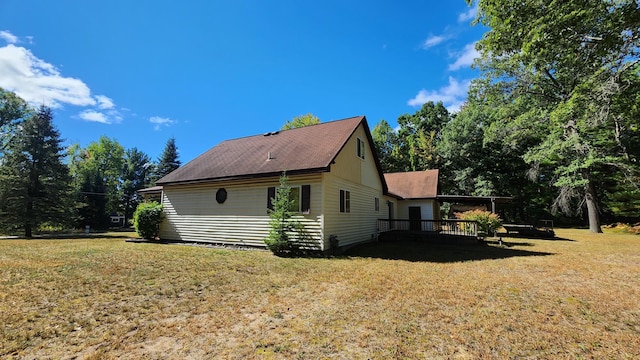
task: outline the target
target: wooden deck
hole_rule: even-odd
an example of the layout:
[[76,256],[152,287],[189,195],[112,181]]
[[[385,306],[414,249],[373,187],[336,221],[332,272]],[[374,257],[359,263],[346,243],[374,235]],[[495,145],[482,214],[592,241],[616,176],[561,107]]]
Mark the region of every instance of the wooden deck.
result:
[[378,224],[379,240],[383,241],[406,240],[437,240],[450,241],[477,242],[479,238],[478,225],[476,221],[454,220],[419,220],[397,219],[379,219]]

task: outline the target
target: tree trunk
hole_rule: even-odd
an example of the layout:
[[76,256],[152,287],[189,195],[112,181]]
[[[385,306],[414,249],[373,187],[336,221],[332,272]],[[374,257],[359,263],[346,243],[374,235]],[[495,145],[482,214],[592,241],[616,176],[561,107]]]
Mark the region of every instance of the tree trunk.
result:
[[592,182],[590,180],[585,187],[585,200],[587,207],[587,211],[589,223],[589,228],[590,232],[595,233],[602,233],[599,214],[596,202],[596,196],[594,187]]
[[31,223],[33,216],[33,203],[32,199],[27,201],[26,212],[25,217],[26,217],[24,226],[25,234],[25,238],[31,238],[32,236],[32,228]]

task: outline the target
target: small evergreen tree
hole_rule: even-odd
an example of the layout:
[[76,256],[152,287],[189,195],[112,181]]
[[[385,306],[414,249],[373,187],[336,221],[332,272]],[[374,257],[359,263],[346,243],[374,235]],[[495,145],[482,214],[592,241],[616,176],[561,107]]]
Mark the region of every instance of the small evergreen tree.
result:
[[293,204],[293,200],[290,196],[291,188],[288,183],[288,179],[285,172],[280,176],[280,184],[276,191],[275,198],[271,199],[273,207],[269,212],[270,221],[269,222],[270,229],[269,234],[265,242],[268,248],[275,254],[282,254],[292,249],[292,245],[290,239],[290,231],[296,226],[291,218],[291,209]]
[[2,189],[0,209],[0,225],[11,232],[21,228],[24,232],[24,236],[30,238],[39,225],[45,222],[54,225],[67,224],[71,218],[72,209],[69,169],[63,162],[65,155],[59,133],[54,127],[52,122],[53,116],[50,108],[42,106],[21,124],[21,130],[14,135],[7,144],[4,155],[0,161],[0,189]]

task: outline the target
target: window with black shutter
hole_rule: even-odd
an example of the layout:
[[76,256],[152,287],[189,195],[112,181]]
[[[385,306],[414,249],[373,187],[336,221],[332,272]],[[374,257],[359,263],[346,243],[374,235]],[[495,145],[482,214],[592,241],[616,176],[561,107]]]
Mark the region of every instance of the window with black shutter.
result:
[[[310,185],[303,185],[301,186],[292,186],[290,190],[289,196],[292,201],[291,207],[288,211],[295,212],[299,212],[303,214],[310,214]],[[268,209],[273,210],[273,200],[275,199],[277,187],[268,187],[268,199],[267,203]]]

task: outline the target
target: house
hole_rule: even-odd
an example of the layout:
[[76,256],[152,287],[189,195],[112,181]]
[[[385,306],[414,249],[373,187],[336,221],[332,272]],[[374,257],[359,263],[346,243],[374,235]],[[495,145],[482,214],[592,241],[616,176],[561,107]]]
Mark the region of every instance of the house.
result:
[[[440,203],[438,200],[438,184],[439,170],[433,170],[408,172],[390,173],[383,174],[387,184],[389,193],[393,194],[399,198],[396,215],[389,218],[407,219],[412,221],[412,226],[424,230],[424,226],[421,227],[420,220],[441,220]],[[430,232],[432,229],[432,224],[427,224]]]
[[[162,201],[165,217],[159,231],[162,239],[256,246],[263,246],[269,231],[268,211],[282,172],[286,172],[292,195],[296,202],[295,219],[302,224],[317,249],[323,251],[331,248],[330,238],[337,237],[339,247],[343,247],[377,238],[379,231],[378,219],[391,219],[397,215],[411,217],[422,219],[440,218],[436,199],[438,170],[424,173],[403,173],[383,175],[365,116],[359,116],[320,124],[224,141],[156,182],[162,187]],[[427,181],[426,189],[421,189],[419,181]]]

